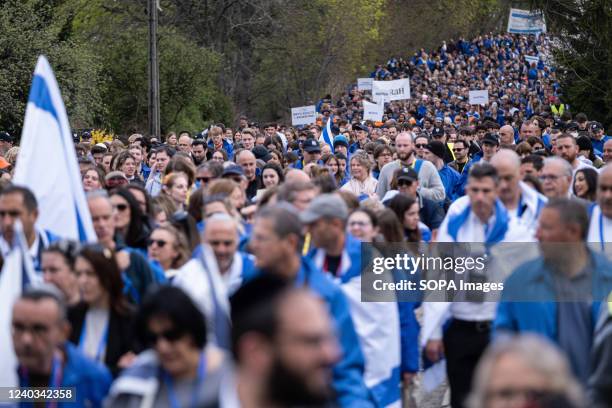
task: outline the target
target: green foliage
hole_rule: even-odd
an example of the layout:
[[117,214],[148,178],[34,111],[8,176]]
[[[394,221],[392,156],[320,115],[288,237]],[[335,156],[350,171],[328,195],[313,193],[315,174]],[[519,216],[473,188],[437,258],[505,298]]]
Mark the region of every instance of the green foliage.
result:
[[62,27],[65,20],[54,14],[52,3],[42,0],[8,0],[0,2],[0,88],[0,128],[7,130],[16,136],[20,134],[32,76],[38,55],[43,54],[47,56],[55,71],[73,125],[77,127],[90,122],[103,113],[103,105],[101,101],[99,74],[96,55],[87,47],[77,40],[63,38]]
[[562,102],[569,104],[573,113],[585,112],[589,118],[603,122],[608,129],[612,124],[612,66],[612,11],[612,3],[608,0],[591,0],[587,1],[571,0],[535,0],[531,2],[533,8],[544,10],[548,28],[558,37],[554,52],[555,62],[560,75],[563,92]]

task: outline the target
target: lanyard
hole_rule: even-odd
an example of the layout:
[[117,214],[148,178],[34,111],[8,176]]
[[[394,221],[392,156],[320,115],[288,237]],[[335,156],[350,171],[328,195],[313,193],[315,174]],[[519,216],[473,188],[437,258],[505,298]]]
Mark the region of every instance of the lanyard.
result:
[[[62,383],[63,375],[63,369],[62,362],[60,357],[59,352],[55,352],[53,359],[52,364],[51,374],[49,384],[49,388],[55,389],[59,389]],[[27,369],[21,367],[20,372],[23,382],[23,387],[27,388],[30,386],[29,381]],[[46,403],[46,408],[56,408],[58,404],[58,401],[50,401]],[[35,405],[32,403],[22,403],[22,406],[32,407]]]
[[528,207],[527,205],[523,203],[522,194],[521,194],[519,198],[518,206],[517,210],[517,214],[518,218],[521,218]]
[[[204,352],[200,353],[197,378],[192,390],[190,407],[197,408],[198,400],[198,394],[202,384],[206,376],[206,357]],[[172,408],[181,408],[178,398],[174,389],[174,382],[171,376],[162,368],[162,377],[167,388],[169,401]]]
[[[94,361],[98,362],[102,362],[101,357],[105,350],[108,338],[109,326],[109,322],[107,322],[105,327],[96,352],[94,359]],[[85,319],[83,325],[81,332],[78,346],[79,350],[84,351],[86,336],[87,338],[87,327],[86,329],[87,323]],[[109,318],[110,321],[110,315]]]
[[599,233],[600,243],[602,251],[605,249],[604,233],[603,216],[603,212],[600,211],[599,222]]

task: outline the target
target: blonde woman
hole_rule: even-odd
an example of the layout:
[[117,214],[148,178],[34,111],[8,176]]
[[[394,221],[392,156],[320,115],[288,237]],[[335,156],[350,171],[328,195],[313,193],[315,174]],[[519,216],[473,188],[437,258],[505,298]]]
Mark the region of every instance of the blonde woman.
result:
[[350,168],[351,178],[346,184],[341,187],[341,190],[350,192],[359,197],[364,195],[369,197],[374,195],[375,193],[378,182],[371,174],[372,163],[366,153],[359,152],[352,155],[350,161]]

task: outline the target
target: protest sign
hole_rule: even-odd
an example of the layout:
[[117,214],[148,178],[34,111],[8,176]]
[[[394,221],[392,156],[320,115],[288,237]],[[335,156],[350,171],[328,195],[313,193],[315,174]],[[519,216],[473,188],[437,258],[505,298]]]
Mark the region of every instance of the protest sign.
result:
[[519,34],[537,34],[546,32],[546,28],[543,16],[541,12],[517,9],[511,8],[508,21],[508,27],[507,31],[510,33]]
[[487,104],[489,100],[488,91],[488,90],[473,90],[469,91],[469,103],[472,105],[483,105]]
[[316,122],[316,108],[314,105],[291,108],[292,118],[292,126],[308,125]]
[[409,79],[401,79],[390,81],[372,81],[372,90],[373,98],[377,103],[381,103],[398,100],[410,99],[410,84]]
[[363,91],[369,90],[370,92],[372,89],[372,85],[373,79],[371,78],[358,78],[357,87],[358,85],[358,90]]
[[370,120],[376,122],[381,121],[384,113],[384,105],[380,103],[373,103],[363,100],[363,107],[364,111],[363,116],[363,120]]

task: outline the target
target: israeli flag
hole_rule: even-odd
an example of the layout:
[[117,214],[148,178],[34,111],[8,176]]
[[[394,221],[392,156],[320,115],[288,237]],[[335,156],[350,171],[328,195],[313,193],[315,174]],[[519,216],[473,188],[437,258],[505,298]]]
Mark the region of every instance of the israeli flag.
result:
[[36,65],[26,112],[19,153],[13,183],[30,188],[37,198],[39,211],[38,226],[60,237],[76,240],[93,242],[97,240],[86,201],[67,115],[54,74],[45,56],[40,56]]
[[31,258],[28,253],[28,248],[20,221],[15,221],[15,237],[12,250],[6,258],[0,276],[0,348],[2,355],[0,362],[0,387],[15,387],[19,384],[16,370],[17,364],[17,359],[14,351],[12,339],[12,309],[14,303],[22,293],[24,288],[29,285],[39,283],[40,279],[34,270]]
[[333,140],[334,136],[331,129],[331,125],[333,122],[333,115],[330,115],[330,116],[327,121],[325,128],[323,129],[321,137],[325,143],[329,145],[332,151],[333,154],[334,152]]

